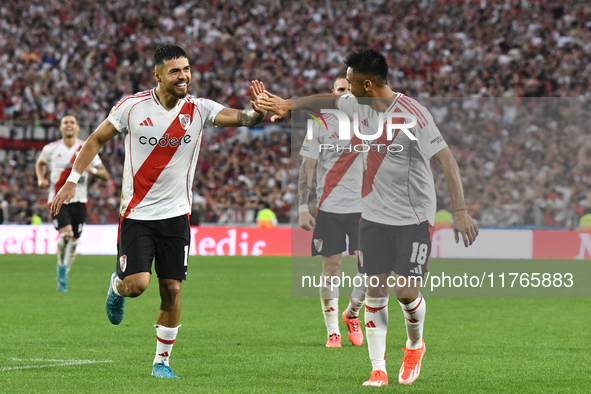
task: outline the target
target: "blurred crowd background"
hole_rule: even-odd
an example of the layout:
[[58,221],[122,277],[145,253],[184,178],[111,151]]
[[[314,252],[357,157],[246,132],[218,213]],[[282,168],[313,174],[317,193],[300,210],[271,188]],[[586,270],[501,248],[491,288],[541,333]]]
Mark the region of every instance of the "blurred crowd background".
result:
[[[586,1],[541,0],[457,1],[450,0],[302,1],[176,1],[120,0],[116,2],[98,2],[91,0],[18,0],[0,4],[0,124],[0,170],[0,207],[4,222],[26,222],[33,211],[47,221],[46,192],[38,189],[33,166],[40,146],[14,143],[13,127],[54,128],[64,114],[75,114],[83,128],[90,133],[122,96],[153,87],[151,54],[164,43],[174,43],[186,49],[193,68],[192,94],[215,100],[226,106],[240,108],[248,105],[250,80],[261,79],[269,90],[283,97],[302,96],[330,91],[334,75],[343,70],[342,57],[352,50],[375,48],[386,54],[391,68],[389,84],[394,89],[427,103],[458,160],[471,213],[484,226],[498,227],[523,225],[573,228],[591,205],[588,174],[591,169],[591,145],[588,113],[591,96],[591,4]],[[271,124],[267,121],[255,130],[241,129],[209,130],[202,148],[194,188],[194,222],[252,223],[260,207],[268,206],[275,211],[280,222],[288,222],[295,176],[289,124]],[[100,155],[112,177],[109,181],[94,180],[90,188],[89,223],[117,223],[122,164],[121,144],[112,144]],[[449,196],[438,168],[434,166],[440,208],[451,209]],[[566,120],[575,112],[581,119],[567,127],[540,110],[549,106]],[[523,104],[528,97],[561,97],[541,104]],[[533,109],[526,117],[514,116],[525,108]],[[507,104],[491,96],[518,101]]]

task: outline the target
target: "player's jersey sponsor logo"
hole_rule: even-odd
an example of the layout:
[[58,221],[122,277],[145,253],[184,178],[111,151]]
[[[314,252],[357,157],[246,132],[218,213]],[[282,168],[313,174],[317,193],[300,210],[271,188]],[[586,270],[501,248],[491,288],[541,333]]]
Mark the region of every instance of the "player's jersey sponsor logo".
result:
[[127,257],[126,255],[122,255],[119,260],[119,262],[120,268],[122,272],[125,272],[127,265]]
[[186,130],[187,130],[190,124],[190,115],[186,114],[180,114],[179,117],[180,124],[183,129]]
[[317,252],[321,252],[323,245],[323,240],[319,239],[314,239],[314,245]]
[[149,116],[147,119],[145,119],[141,124],[140,122],[140,126],[154,126]]
[[444,140],[443,139],[441,136],[439,136],[430,141],[431,146],[432,145],[438,143],[439,143]]
[[161,138],[155,137],[140,136],[138,140],[140,144],[154,146],[158,145],[162,147],[170,146],[173,147],[181,146],[183,143],[187,144],[191,142],[191,135],[187,134],[180,138],[173,137],[169,137],[168,133]]

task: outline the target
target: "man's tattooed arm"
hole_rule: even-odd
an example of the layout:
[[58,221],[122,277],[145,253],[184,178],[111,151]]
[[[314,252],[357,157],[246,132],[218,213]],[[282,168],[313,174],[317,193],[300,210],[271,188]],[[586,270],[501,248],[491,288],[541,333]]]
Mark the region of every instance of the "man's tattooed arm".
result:
[[250,127],[259,123],[263,120],[266,114],[257,112],[254,109],[250,108],[241,111],[237,113],[239,123],[240,123],[244,126]]
[[302,162],[300,169],[299,175],[298,186],[298,193],[299,205],[307,205],[309,201],[313,179],[314,171],[318,160],[304,156]]
[[310,188],[308,185],[308,173],[305,159],[301,164],[299,176],[298,193],[299,205],[304,205],[308,204],[310,192]]

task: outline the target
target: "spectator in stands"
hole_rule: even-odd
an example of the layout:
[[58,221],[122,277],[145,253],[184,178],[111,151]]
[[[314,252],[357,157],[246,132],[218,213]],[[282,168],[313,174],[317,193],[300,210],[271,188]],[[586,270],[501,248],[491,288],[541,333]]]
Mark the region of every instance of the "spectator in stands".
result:
[[261,208],[257,214],[257,227],[262,228],[272,228],[276,227],[278,223],[277,220],[276,214],[270,209],[270,205],[267,203],[262,203]]
[[[590,111],[584,116],[576,116],[577,106],[568,101],[559,109],[561,119],[580,119],[569,127],[549,128],[551,118],[543,119],[544,110],[524,117],[516,106],[490,102],[482,98],[490,96],[510,98],[559,97],[591,99],[591,7],[583,2],[569,6],[560,2],[533,2],[347,1],[257,2],[246,8],[228,1],[162,4],[125,0],[106,4],[84,0],[22,0],[0,6],[0,39],[3,43],[0,73],[0,120],[54,122],[68,111],[80,114],[79,123],[94,126],[123,95],[152,86],[150,57],[144,56],[168,40],[184,43],[190,57],[198,59],[192,72],[199,85],[199,94],[229,106],[246,100],[252,69],[280,96],[305,96],[326,90],[342,67],[342,54],[367,45],[384,49],[393,71],[388,82],[394,89],[425,100],[441,130],[452,145],[465,181],[466,199],[475,217],[497,227],[523,223],[524,216],[535,225],[569,226],[569,215],[591,206],[591,196],[586,195],[591,167],[591,139],[580,128],[591,120]],[[202,222],[215,222],[236,212],[246,224],[255,222],[252,212],[261,201],[268,201],[281,223],[289,221],[289,170],[291,145],[288,134],[264,139],[244,138],[244,130],[229,130],[220,135],[203,151],[193,189],[205,198]],[[43,198],[27,191],[29,161],[15,153],[0,170],[0,192],[8,202],[17,196],[30,201],[38,208],[44,203]],[[109,183],[99,181],[94,187],[97,212],[92,221],[117,223],[120,157],[114,148],[105,164],[115,176]],[[449,208],[450,201],[439,170],[434,168],[437,192],[444,203],[439,208]],[[570,190],[570,198],[565,200],[565,191],[555,190],[556,185]],[[14,214],[6,211],[6,221],[15,222]],[[248,179],[244,190],[235,180]],[[46,212],[39,211],[44,222],[48,220]],[[167,32],[162,38],[153,31]],[[241,194],[232,201],[228,195]]]
[[589,232],[591,232],[591,209],[588,209],[585,213],[579,220],[580,231]]

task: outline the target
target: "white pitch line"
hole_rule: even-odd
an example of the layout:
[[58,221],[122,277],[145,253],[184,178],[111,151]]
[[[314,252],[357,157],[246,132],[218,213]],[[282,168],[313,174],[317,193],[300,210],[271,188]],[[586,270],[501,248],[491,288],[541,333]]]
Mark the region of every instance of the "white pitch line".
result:
[[58,364],[36,365],[32,365],[9,367],[0,367],[0,371],[15,370],[23,369],[42,368],[60,366],[81,365],[85,364],[102,363],[109,363],[113,360],[66,360],[44,359],[22,359],[12,358],[12,360],[17,361],[42,362],[59,362]]
[[44,359],[40,358],[32,359],[23,359],[19,358],[11,357],[11,360],[16,361],[20,361],[39,362],[65,362],[76,361],[78,360],[74,360],[70,359],[71,360],[65,359]]

